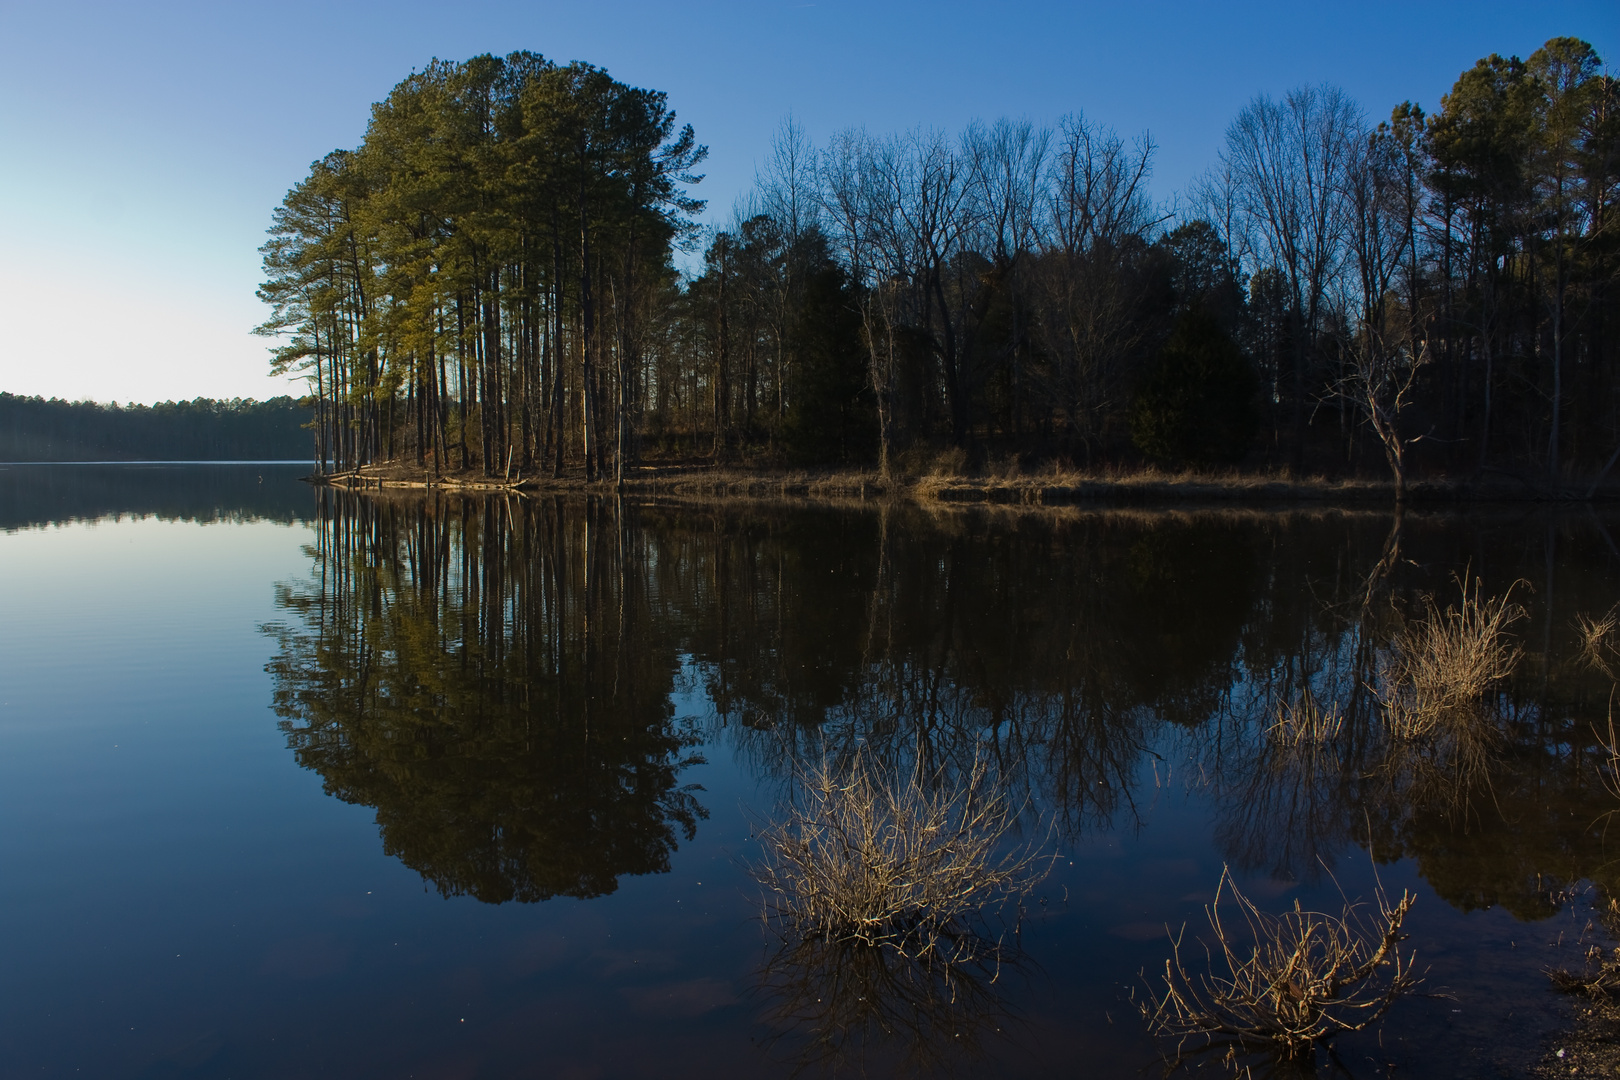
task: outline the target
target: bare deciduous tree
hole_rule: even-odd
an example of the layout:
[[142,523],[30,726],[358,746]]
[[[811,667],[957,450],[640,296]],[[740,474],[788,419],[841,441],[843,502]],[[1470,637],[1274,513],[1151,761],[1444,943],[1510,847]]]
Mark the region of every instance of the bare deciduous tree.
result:
[[1291,382],[1294,467],[1301,467],[1310,369],[1336,279],[1344,265],[1343,241],[1350,217],[1346,196],[1347,178],[1356,158],[1364,126],[1359,108],[1339,88],[1323,86],[1299,88],[1278,101],[1265,94],[1255,98],[1228,128],[1218,176],[1227,185],[1242,249],[1251,254],[1250,271],[1273,265],[1285,276],[1299,328],[1294,337]]

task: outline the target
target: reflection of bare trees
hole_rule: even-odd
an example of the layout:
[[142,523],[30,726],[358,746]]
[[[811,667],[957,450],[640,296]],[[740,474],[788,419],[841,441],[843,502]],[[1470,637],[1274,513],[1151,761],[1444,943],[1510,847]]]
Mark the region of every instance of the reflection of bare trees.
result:
[[[1495,586],[1471,580],[1467,597],[1436,606],[1427,597],[1457,568],[1493,555],[1489,547],[1469,546],[1434,557],[1434,520],[1397,515],[1380,550],[1369,545],[1331,569],[1291,579],[1308,590],[1313,614],[1305,618],[1269,605],[1275,592],[1264,594],[1227,707],[1184,741],[1221,810],[1216,836],[1234,870],[1311,879],[1348,847],[1364,841],[1369,822],[1380,858],[1415,854],[1443,894],[1467,906],[1502,903],[1527,912],[1545,909],[1537,874],[1566,881],[1571,860],[1597,868],[1601,837],[1585,829],[1591,812],[1563,807],[1560,793],[1586,790],[1595,752],[1589,719],[1604,709],[1598,682],[1583,665],[1542,658],[1540,675],[1527,663],[1508,675],[1521,642],[1511,633],[1518,612],[1516,574],[1495,573]],[[1314,725],[1278,724],[1278,717],[1305,716],[1313,709],[1338,715],[1338,723],[1303,741],[1289,735]],[[1281,583],[1288,580],[1280,559],[1273,565]],[[1580,645],[1578,633],[1567,643],[1572,654]],[[1535,563],[1528,555],[1513,568]]]
[[[1224,698],[1253,598],[1255,552],[1243,530],[1228,521],[1103,514],[1068,523],[1032,523],[1000,533],[893,509],[867,520],[861,559],[834,558],[816,541],[779,532],[767,538],[788,548],[785,557],[753,529],[720,535],[731,582],[717,582],[712,626],[725,629],[727,649],[721,657],[696,650],[723,713],[717,721],[752,763],[785,779],[803,763],[860,746],[890,764],[963,765],[983,744],[1001,774],[1040,796],[1072,829],[1105,827],[1121,813],[1134,813],[1158,717],[1168,713],[1192,729]],[[806,628],[828,623],[832,611],[839,619],[818,641],[813,662],[792,681],[778,675]],[[804,595],[799,583],[836,576],[859,587]],[[780,562],[793,570],[775,585],[759,574]]]
[[1311,876],[1332,854],[1350,841],[1359,775],[1347,766],[1349,749],[1345,715],[1337,703],[1319,704],[1308,688],[1295,701],[1281,700],[1253,747],[1253,765],[1234,786],[1221,794],[1225,814],[1217,836],[1233,862],[1249,870],[1262,870],[1279,877]]

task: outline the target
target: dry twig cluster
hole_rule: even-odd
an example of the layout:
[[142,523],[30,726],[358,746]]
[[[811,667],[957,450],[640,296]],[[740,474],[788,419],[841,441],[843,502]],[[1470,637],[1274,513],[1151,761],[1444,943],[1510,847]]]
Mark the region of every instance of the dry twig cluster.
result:
[[[1582,970],[1576,971],[1563,967],[1550,969],[1546,972],[1556,988],[1567,993],[1580,993],[1595,999],[1620,999],[1620,947],[1603,947],[1594,943],[1584,949]],[[1601,932],[1612,941],[1620,937],[1620,901],[1610,897],[1601,903],[1594,903],[1597,927],[1589,923],[1586,930],[1601,928]],[[1611,742],[1605,746],[1614,754],[1613,727],[1611,722]],[[1605,783],[1613,784],[1612,774]]]
[[[1183,1039],[1201,1037],[1247,1048],[1271,1047],[1291,1057],[1336,1034],[1360,1030],[1380,1018],[1395,1000],[1418,986],[1414,954],[1401,955],[1402,925],[1416,898],[1406,892],[1393,904],[1379,887],[1376,914],[1348,901],[1338,916],[1295,908],[1277,917],[1262,911],[1237,888],[1224,870],[1215,900],[1206,909],[1213,940],[1202,943],[1209,971],[1190,975],[1183,960],[1183,935],[1176,936],[1172,957],[1166,961],[1161,987],[1152,987],[1142,1010],[1155,1034]],[[1238,927],[1223,915],[1223,903],[1237,909]]]
[[1040,843],[1016,837],[1020,808],[992,778],[983,757],[957,778],[938,773],[900,777],[863,751],[841,770],[829,761],[809,770],[799,787],[800,802],[761,830],[764,859],[752,871],[766,891],[767,915],[790,940],[816,939],[893,948],[908,956],[954,962],[982,956],[987,943],[972,926],[979,913],[1026,895],[1050,868]]

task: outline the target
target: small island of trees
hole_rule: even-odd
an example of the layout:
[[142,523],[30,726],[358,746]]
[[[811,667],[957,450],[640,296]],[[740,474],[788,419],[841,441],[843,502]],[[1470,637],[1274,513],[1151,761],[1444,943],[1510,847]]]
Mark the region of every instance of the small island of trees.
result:
[[[600,68],[522,53],[429,64],[376,104],[361,146],[323,157],[277,208],[264,258],[275,371],[306,376],[316,405],[315,454],[326,470],[393,460],[429,471],[618,480],[647,460],[922,470],[945,460],[969,471],[992,460],[1093,467],[1155,463],[1356,473],[1475,475],[1499,469],[1559,481],[1600,476],[1620,455],[1612,331],[1616,317],[1620,88],[1586,42],[1556,37],[1525,60],[1491,55],[1462,73],[1433,116],[1407,101],[1378,123],[1331,85],[1254,98],[1230,124],[1217,162],[1169,207],[1147,193],[1156,147],[1146,134],[1127,139],[1077,112],[1048,127],[1010,118],[970,124],[961,133],[840,131],[818,147],[790,119],[779,130],[755,186],[724,228],[701,230],[693,190],[706,151],[660,93],[619,83]],[[680,250],[702,254],[698,271],[676,271]]]

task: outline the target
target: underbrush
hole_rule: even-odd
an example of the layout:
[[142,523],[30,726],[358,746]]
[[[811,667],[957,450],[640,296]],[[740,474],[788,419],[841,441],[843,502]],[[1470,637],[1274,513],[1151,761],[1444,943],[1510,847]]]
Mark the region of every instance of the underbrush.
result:
[[[1264,912],[1241,892],[1224,869],[1214,901],[1205,909],[1211,937],[1199,941],[1206,962],[1197,974],[1190,972],[1183,956],[1184,933],[1175,938],[1159,984],[1151,986],[1141,1010],[1153,1034],[1184,1040],[1196,1038],[1225,1046],[1232,1054],[1267,1048],[1293,1059],[1333,1035],[1361,1030],[1379,1019],[1396,1000],[1414,990],[1421,980],[1415,972],[1415,955],[1401,953],[1402,926],[1416,899],[1406,892],[1393,904],[1380,886],[1373,910],[1347,900],[1338,915],[1302,909],[1300,904],[1278,916]],[[1235,921],[1224,914],[1222,907],[1237,914]]]

